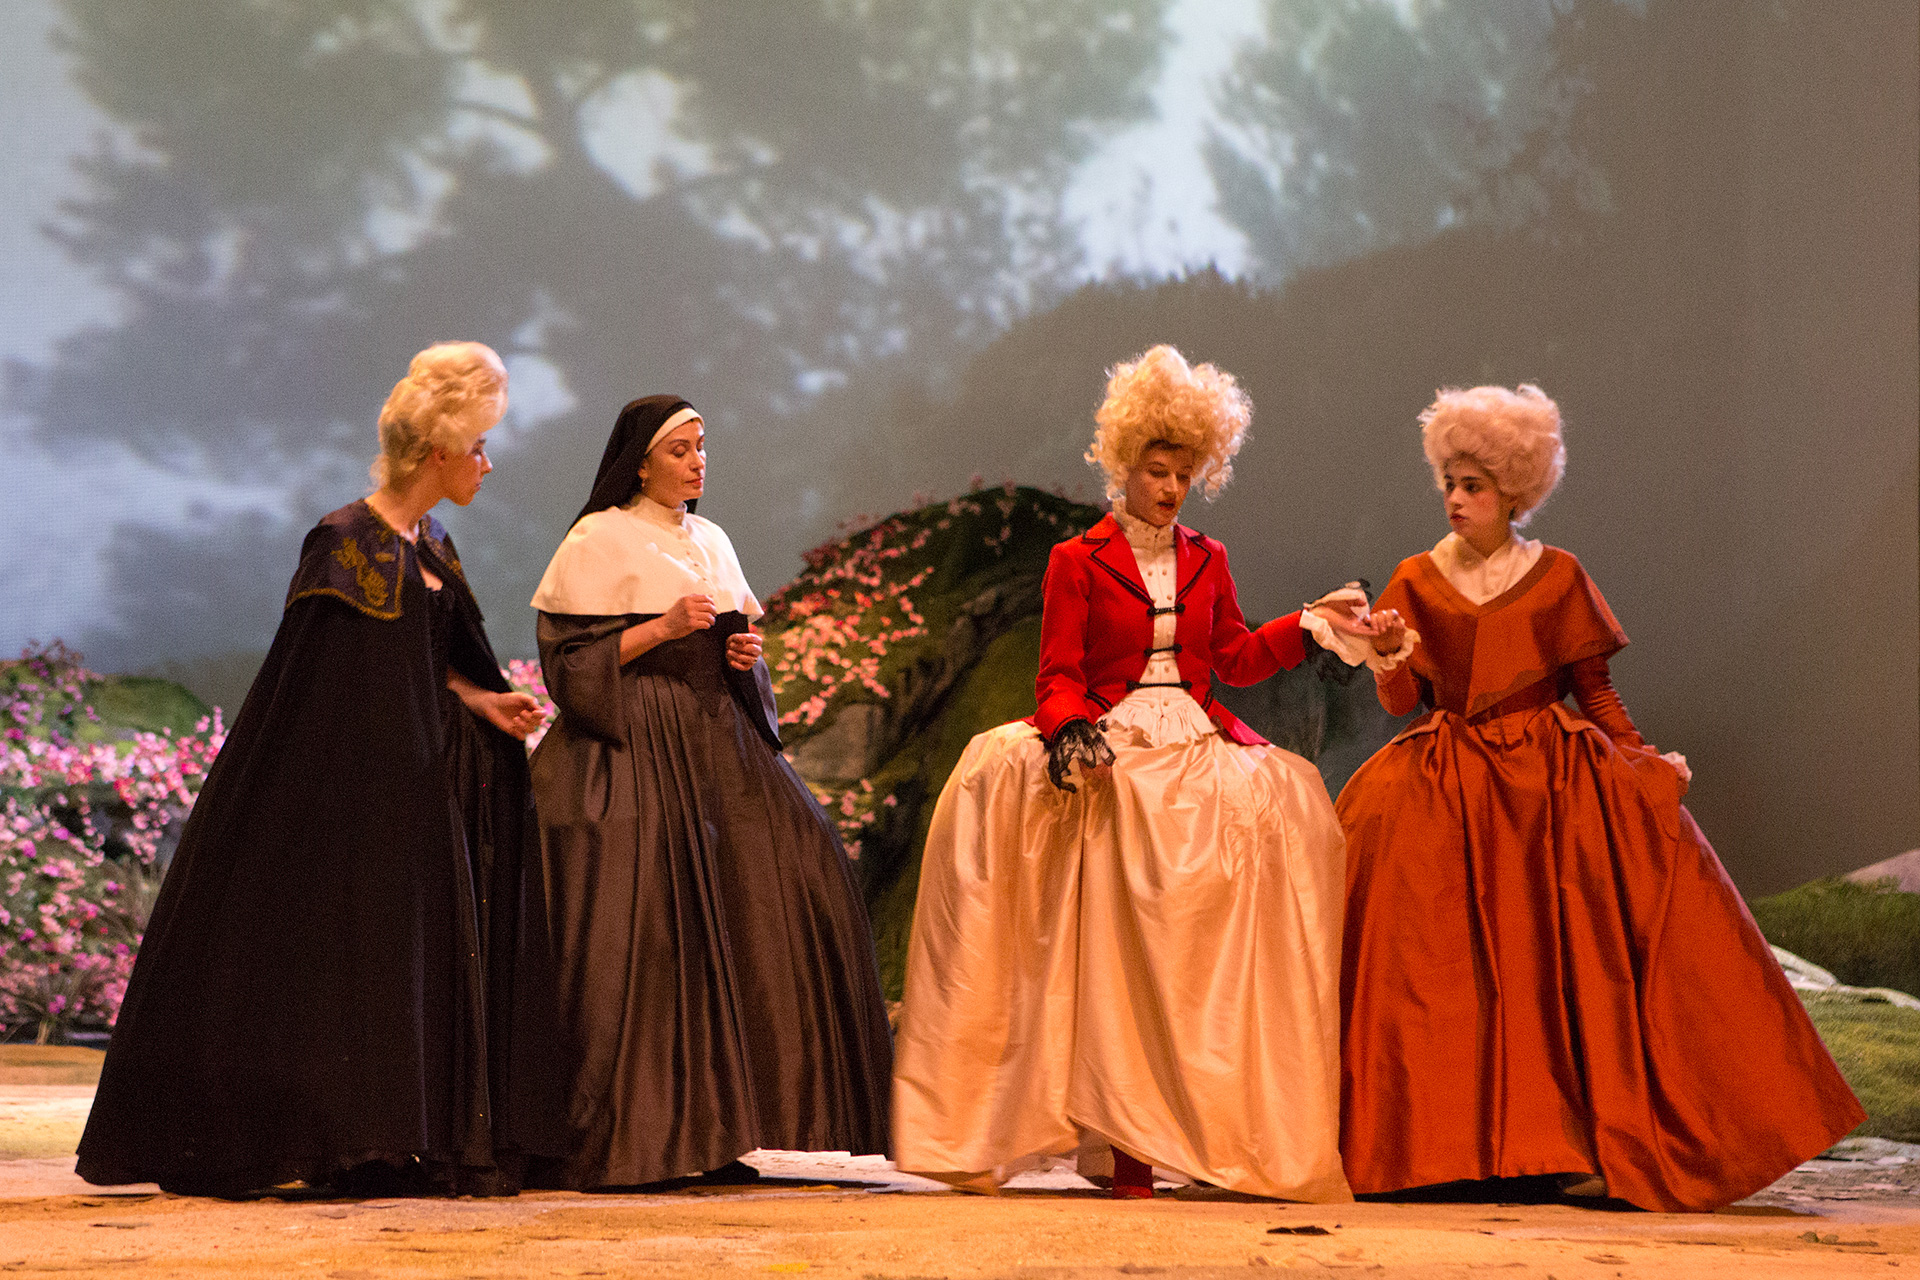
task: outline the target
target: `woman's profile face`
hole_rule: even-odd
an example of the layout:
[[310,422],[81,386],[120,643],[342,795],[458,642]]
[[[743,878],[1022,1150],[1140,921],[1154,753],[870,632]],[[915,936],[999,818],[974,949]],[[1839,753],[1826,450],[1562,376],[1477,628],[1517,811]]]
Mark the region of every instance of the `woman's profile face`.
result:
[[1449,461],[1442,472],[1442,489],[1444,505],[1452,530],[1484,552],[1495,549],[1509,537],[1513,505],[1498,488],[1483,466],[1469,456],[1461,455]]
[[696,417],[681,424],[651,448],[639,468],[642,493],[651,500],[669,508],[677,508],[702,496],[706,462],[704,422]]
[[1188,447],[1154,444],[1144,450],[1139,460],[1128,472],[1123,495],[1124,509],[1131,515],[1157,528],[1165,528],[1175,520],[1187,496],[1193,479],[1195,464],[1194,450]]
[[487,454],[485,436],[503,417],[507,400],[503,394],[476,402],[462,415],[464,427],[473,432],[473,441],[463,450],[452,451],[435,447],[430,456],[431,464],[438,470],[440,487],[445,497],[461,507],[470,504],[484,479],[494,468]]
[[494,468],[486,452],[485,434],[475,439],[467,450],[457,453],[444,453],[436,450],[436,458],[441,459],[442,483],[447,498],[462,507],[471,503],[485,477]]

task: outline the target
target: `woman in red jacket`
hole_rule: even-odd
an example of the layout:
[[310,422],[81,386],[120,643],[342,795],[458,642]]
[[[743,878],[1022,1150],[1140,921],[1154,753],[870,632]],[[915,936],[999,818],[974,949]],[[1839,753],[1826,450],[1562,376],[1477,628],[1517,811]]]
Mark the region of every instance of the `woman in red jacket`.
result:
[[1610,1195],[1651,1210],[1707,1210],[1747,1196],[1827,1147],[1864,1118],[1712,849],[1680,800],[1691,778],[1684,759],[1644,743],[1610,682],[1607,661],[1627,640],[1596,586],[1572,554],[1516,535],[1564,472],[1559,410],[1536,386],[1443,391],[1422,416],[1424,445],[1453,530],[1430,551],[1403,560],[1379,600],[1411,624],[1406,652],[1376,668],[1381,702],[1394,714],[1429,709],[1353,775],[1337,806],[1349,843],[1344,969],[1343,1151],[1352,1186],[1363,1193],[1504,1176],[1554,1176],[1571,1195]]
[[1083,1171],[1105,1173],[1109,1147],[1116,1196],[1152,1196],[1151,1167],[1253,1194],[1323,1202],[1349,1198],[1337,1147],[1337,990],[1344,844],[1323,783],[1311,763],[1267,743],[1214,701],[1212,679],[1247,685],[1303,660],[1309,631],[1332,647],[1366,649],[1363,595],[1353,590],[1250,631],[1240,612],[1223,545],[1174,523],[1191,484],[1217,494],[1246,432],[1252,406],[1230,375],[1161,346],[1113,371],[1088,460],[1105,470],[1114,513],[1054,548],[1046,578],[1036,716],[974,737],[937,802],[923,861],[896,1054],[894,1114],[898,1166],[983,1190],[1047,1158],[1080,1151]]

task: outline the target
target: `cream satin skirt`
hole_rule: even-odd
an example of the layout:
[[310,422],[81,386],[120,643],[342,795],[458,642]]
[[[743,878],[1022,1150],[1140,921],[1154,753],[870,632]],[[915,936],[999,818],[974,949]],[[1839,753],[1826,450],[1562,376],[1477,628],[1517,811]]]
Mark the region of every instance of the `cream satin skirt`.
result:
[[938,800],[922,865],[895,1060],[893,1116],[898,1167],[950,1179],[1000,1180],[1047,1157],[1113,1145],[1162,1169],[1238,1191],[1307,1202],[1351,1199],[1339,1156],[1339,981],[1345,842],[1320,776],[1306,760],[1278,748],[1234,745],[1216,733],[1155,747],[1133,729],[1109,728],[1117,759],[1110,776],[1083,778],[1077,795],[1057,791],[1047,779],[1045,746],[1032,726],[1013,722],[974,737]]

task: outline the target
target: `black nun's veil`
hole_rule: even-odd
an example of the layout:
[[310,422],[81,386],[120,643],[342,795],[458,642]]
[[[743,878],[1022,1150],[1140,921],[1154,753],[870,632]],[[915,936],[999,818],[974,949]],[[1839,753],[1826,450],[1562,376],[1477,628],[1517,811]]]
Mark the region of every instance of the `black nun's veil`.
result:
[[[626,505],[639,489],[638,471],[660,426],[682,408],[693,408],[685,399],[671,395],[653,395],[629,401],[620,412],[600,463],[589,498],[574,522],[593,512]],[[686,505],[688,512],[695,510],[696,502],[690,500]]]

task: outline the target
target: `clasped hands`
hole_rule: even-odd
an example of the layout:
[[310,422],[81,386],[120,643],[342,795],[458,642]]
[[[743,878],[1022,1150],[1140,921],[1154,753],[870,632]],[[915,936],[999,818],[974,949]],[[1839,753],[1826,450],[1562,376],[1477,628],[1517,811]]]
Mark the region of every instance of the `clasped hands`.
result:
[[[699,594],[680,597],[660,618],[669,639],[678,639],[713,626],[717,616],[717,609],[711,597]],[[729,635],[727,641],[727,662],[736,669],[743,671],[750,670],[763,654],[763,642],[759,635],[749,630]]]
[[1383,657],[1394,653],[1402,647],[1408,629],[1405,620],[1393,609],[1370,611],[1363,586],[1355,580],[1311,605],[1311,610],[1329,623],[1337,633],[1368,639],[1375,653]]

